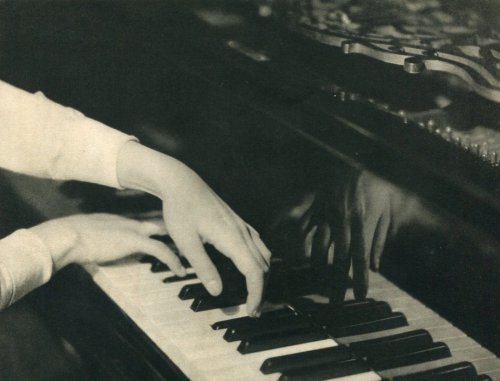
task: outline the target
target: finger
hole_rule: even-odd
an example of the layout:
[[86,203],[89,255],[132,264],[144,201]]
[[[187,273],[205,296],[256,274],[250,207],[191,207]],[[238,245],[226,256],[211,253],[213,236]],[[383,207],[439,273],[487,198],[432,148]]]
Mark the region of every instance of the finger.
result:
[[297,253],[299,256],[299,260],[303,259],[303,255],[304,256],[310,260],[312,258],[313,254],[313,243],[316,233],[318,229],[318,226],[313,226],[309,231],[304,238],[303,243],[300,247],[301,252]]
[[270,269],[267,263],[253,239],[249,228],[245,225],[243,228],[245,231],[241,233],[247,247],[253,256],[255,260],[262,270],[262,271],[266,272]]
[[223,285],[219,274],[216,268],[208,256],[199,237],[195,234],[189,234],[184,232],[181,234],[172,234],[172,238],[180,251],[188,260],[194,269],[198,277],[210,294],[217,297],[222,291]]
[[139,233],[147,236],[158,235],[165,235],[167,234],[167,230],[164,222],[163,219],[153,219],[149,220],[140,222],[139,231]]
[[177,275],[182,277],[186,275],[186,271],[182,265],[180,261],[179,257],[172,252],[169,247],[158,241],[138,235],[135,237],[128,236],[134,239],[136,243],[136,251],[143,252],[152,255],[162,262],[163,262]]
[[321,223],[318,227],[314,236],[312,244],[311,261],[311,266],[314,272],[321,276],[322,278],[326,278],[326,274],[328,263],[328,254],[331,242],[331,235],[330,226],[325,223]]
[[250,270],[245,276],[248,293],[247,300],[247,312],[249,316],[257,317],[260,315],[259,308],[263,297],[264,283],[264,274],[262,271]]
[[332,280],[332,286],[331,301],[335,303],[342,302],[344,299],[348,284],[349,276],[348,277],[351,262],[350,257],[351,233],[348,221],[343,218],[341,218],[339,223],[335,223],[333,228],[334,250],[334,256],[332,265],[333,269]]
[[253,240],[264,259],[269,269],[270,265],[272,254],[260,237],[259,233],[255,230],[252,226],[248,225],[249,230]]
[[299,226],[300,230],[304,233],[308,232],[311,228],[315,225],[313,221],[313,208],[309,208],[300,219],[299,222]]
[[353,270],[353,282],[354,294],[356,299],[363,299],[366,297],[368,289],[368,279],[369,275],[368,270],[368,260],[371,250],[375,228],[375,223],[364,223],[360,216],[356,216],[353,220],[351,232],[352,239],[351,248],[351,254]]
[[248,294],[247,301],[247,309],[250,316],[255,316],[257,309],[261,302],[262,298],[264,278],[264,271],[259,265],[249,248],[241,237],[239,232],[236,228],[230,238],[224,237],[225,239],[209,241],[218,250],[232,260],[236,267],[245,277]]
[[380,267],[380,260],[386,244],[387,237],[389,233],[391,220],[389,214],[387,207],[379,221],[377,225],[376,229],[370,257],[371,259],[371,266],[374,271],[378,271]]

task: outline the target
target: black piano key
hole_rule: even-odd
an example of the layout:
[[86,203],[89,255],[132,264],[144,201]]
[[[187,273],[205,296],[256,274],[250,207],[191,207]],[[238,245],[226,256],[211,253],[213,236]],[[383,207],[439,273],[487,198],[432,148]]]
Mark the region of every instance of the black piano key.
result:
[[[212,324],[212,329],[217,330],[223,329],[232,328],[244,327],[252,324],[256,319],[252,317],[241,317],[219,321]],[[289,308],[284,308],[275,310],[263,313],[262,314],[259,319],[262,320],[270,320],[279,319],[283,317],[291,316],[295,316],[297,315],[294,311]]]
[[237,327],[229,328],[225,333],[223,337],[225,340],[229,342],[241,340],[258,335],[276,333],[298,328],[304,328],[311,327],[311,322],[300,316],[292,315],[293,316],[284,317],[278,320],[276,319],[271,320],[269,319],[254,319],[254,323],[243,327]]
[[487,375],[483,375],[485,374],[478,376],[476,381],[493,381],[492,378]]
[[183,267],[186,268],[190,268],[192,267],[190,263],[189,262],[186,257],[182,256],[179,256],[180,261]]
[[238,347],[238,351],[243,354],[251,353],[304,343],[327,339],[328,337],[324,331],[316,328],[300,328],[295,330],[284,332],[278,334],[258,335],[242,341]]
[[190,280],[198,278],[196,277],[198,276],[194,273],[190,273],[192,274],[187,274],[187,275],[183,277],[175,276],[171,276],[164,279],[163,278],[163,283],[174,283],[182,281]]
[[350,376],[367,372],[371,370],[369,366],[362,360],[358,359],[350,359],[345,361],[323,364],[316,366],[305,367],[284,372],[279,379],[281,381],[318,381]]
[[451,357],[450,350],[446,344],[439,342],[437,343],[433,343],[427,346],[413,349],[406,353],[403,352],[398,354],[394,353],[388,356],[384,353],[370,355],[367,360],[374,369],[377,370],[391,369],[441,359]]
[[169,246],[169,247],[174,245],[174,241],[172,239],[169,235],[152,235],[151,238],[161,242]]
[[164,263],[159,260],[155,257],[150,255],[144,255],[139,261],[142,263],[150,263],[151,265],[151,272],[155,273],[162,272],[170,271],[169,267]]
[[151,267],[151,272],[155,273],[164,272],[170,271],[170,268],[164,263],[158,260],[159,261],[154,262]]
[[389,314],[391,315],[374,320],[370,320],[359,322],[352,324],[342,325],[338,326],[332,325],[326,327],[329,334],[335,337],[344,337],[358,335],[401,327],[409,325],[403,314],[399,312]]
[[155,257],[150,255],[143,255],[139,260],[140,263],[148,263],[152,264],[159,260]]
[[430,334],[426,330],[421,329],[402,333],[379,338],[351,343],[349,346],[351,350],[359,356],[365,357],[374,354],[379,354],[383,353],[387,356],[392,353],[406,352],[414,348],[419,348],[432,344],[433,340]]
[[339,303],[332,303],[328,304],[328,308],[331,310],[340,310],[338,311],[345,310],[352,310],[361,308],[361,309],[371,305],[378,302],[371,298],[364,298],[366,299],[362,299],[350,300]]
[[392,313],[390,306],[385,302],[373,302],[362,307],[337,309],[332,310],[318,314],[314,313],[310,315],[316,321],[320,324],[325,325],[333,325],[337,326],[348,325],[352,325],[370,320],[372,321],[390,316]]
[[307,314],[313,312],[320,312],[334,310],[343,310],[361,308],[365,307],[375,302],[373,299],[351,300],[333,304],[319,303],[307,298],[298,298],[291,303],[294,309],[302,313]]
[[319,365],[325,363],[331,363],[344,361],[355,358],[354,356],[347,346],[342,345],[338,346],[314,350],[269,358],[264,361],[260,369],[263,374],[269,374],[277,372],[283,372],[303,367],[309,367]]
[[[155,257],[150,255],[145,255],[140,258],[139,262],[144,263],[150,263],[151,265],[151,271],[154,273],[170,271],[170,269],[167,264],[164,263],[159,260]],[[190,264],[185,257],[179,256],[180,261],[184,268],[190,268],[191,266]]]
[[433,369],[411,374],[402,376],[397,376],[393,378],[393,381],[479,381],[475,367],[469,362],[461,362],[459,363],[453,364]]
[[225,295],[217,297],[213,297],[209,295],[203,295],[195,298],[190,308],[195,312],[207,311],[214,309],[220,309],[237,306],[245,303],[246,299],[246,296],[238,295]]
[[207,296],[210,294],[208,292],[205,288],[202,283],[194,283],[196,284],[191,284],[183,286],[179,293],[178,297],[182,300],[186,300]]

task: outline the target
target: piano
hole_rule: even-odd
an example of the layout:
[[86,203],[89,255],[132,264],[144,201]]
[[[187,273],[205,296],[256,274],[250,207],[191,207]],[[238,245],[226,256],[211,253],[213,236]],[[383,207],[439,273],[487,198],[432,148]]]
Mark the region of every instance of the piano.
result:
[[[94,379],[129,380],[394,380],[500,380],[500,283],[500,238],[498,86],[486,79],[498,73],[481,70],[470,78],[459,75],[472,71],[462,52],[453,51],[443,66],[416,59],[396,61],[422,55],[408,49],[407,42],[391,39],[389,53],[362,36],[346,34],[323,21],[333,12],[330,22],[349,17],[348,11],[328,9],[341,1],[310,1],[204,2],[83,2],[1,3],[0,8],[6,31],[0,40],[5,53],[0,64],[2,78],[27,89],[44,89],[48,96],[139,137],[144,143],[183,159],[198,171],[242,216],[262,232],[274,254],[265,307],[260,319],[245,317],[244,294],[230,264],[216,253],[212,253],[228,282],[221,298],[209,297],[191,268],[186,279],[176,279],[166,266],[143,253],[109,265],[67,268],[38,293],[38,307],[54,330],[79,357]],[[367,299],[355,300],[352,288],[347,289],[344,303],[328,303],[328,265],[316,266],[304,253],[296,213],[305,195],[314,193],[326,211],[331,200],[346,194],[342,184],[365,176],[427,212],[399,230],[384,252],[379,273],[371,272]],[[72,182],[62,183],[2,173],[2,178],[31,211],[31,222],[77,212],[106,211],[144,219],[159,217],[159,201],[141,193],[114,190]],[[467,58],[477,66],[494,69],[495,41],[491,41],[488,63]],[[447,46],[436,46],[432,58],[439,61]],[[31,59],[35,56],[40,64],[34,70]]]

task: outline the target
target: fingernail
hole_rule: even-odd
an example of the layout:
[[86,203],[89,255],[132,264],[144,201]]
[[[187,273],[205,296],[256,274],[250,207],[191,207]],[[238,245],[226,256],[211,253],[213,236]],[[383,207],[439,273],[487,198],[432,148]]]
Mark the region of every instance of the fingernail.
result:
[[221,291],[221,288],[218,282],[214,280],[210,281],[206,284],[206,287],[210,294],[214,295],[218,295]]

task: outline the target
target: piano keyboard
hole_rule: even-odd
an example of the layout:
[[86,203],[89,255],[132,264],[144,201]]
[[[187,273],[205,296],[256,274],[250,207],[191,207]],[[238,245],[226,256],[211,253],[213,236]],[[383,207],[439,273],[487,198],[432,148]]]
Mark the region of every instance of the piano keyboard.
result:
[[[179,279],[155,260],[146,260],[135,257],[111,265],[86,267],[95,282],[177,366],[191,380],[314,380],[361,381],[478,380],[500,380],[500,359],[467,336],[461,331],[377,273],[371,273],[368,301],[356,302],[349,291],[344,305],[333,308],[304,297],[292,306],[278,305],[266,307],[260,319],[247,318],[244,302],[236,299],[218,309],[217,298],[209,298],[190,267],[186,279]],[[331,319],[323,319],[328,313]]]

